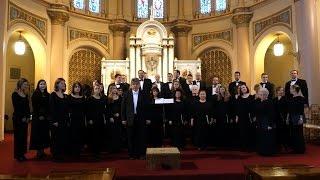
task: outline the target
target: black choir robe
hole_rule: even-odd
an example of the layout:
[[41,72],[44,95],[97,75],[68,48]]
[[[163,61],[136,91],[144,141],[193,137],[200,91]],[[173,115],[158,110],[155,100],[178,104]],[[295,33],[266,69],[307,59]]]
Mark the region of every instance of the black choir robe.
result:
[[230,83],[228,87],[228,90],[231,96],[235,96],[237,94],[237,90],[238,86],[245,85],[246,85],[246,83],[242,81],[237,81],[239,82],[234,81]]
[[272,100],[275,94],[275,85],[274,84],[269,82],[265,83],[260,82],[262,83],[260,83],[261,87],[262,87],[266,88],[269,92],[268,99]]
[[150,79],[146,78],[142,79],[144,80],[139,79],[141,80],[139,81],[143,81],[143,87],[140,87],[140,89],[145,95],[149,95],[152,87],[152,81]]
[[[118,99],[114,100],[108,100],[107,109],[108,114],[109,112],[108,119],[108,123],[107,121],[109,132],[109,145],[110,149],[109,150],[113,153],[118,152],[122,149],[121,148],[123,141],[123,136],[122,138],[123,133],[121,114],[121,105],[122,99],[120,96]],[[111,117],[113,120],[113,122],[111,122]]]
[[193,82],[194,85],[198,85],[197,82],[201,83],[200,84],[200,88],[199,86],[200,89],[198,90],[206,90],[207,86],[205,81],[199,80],[201,81],[195,80]]
[[[309,106],[308,92],[308,88],[306,80],[300,79],[298,78],[296,82],[294,84],[299,86],[301,89],[301,91],[303,95],[305,98],[305,104],[308,104]],[[292,96],[291,92],[290,94],[291,81],[288,81],[285,85],[285,94],[287,98],[291,98]]]

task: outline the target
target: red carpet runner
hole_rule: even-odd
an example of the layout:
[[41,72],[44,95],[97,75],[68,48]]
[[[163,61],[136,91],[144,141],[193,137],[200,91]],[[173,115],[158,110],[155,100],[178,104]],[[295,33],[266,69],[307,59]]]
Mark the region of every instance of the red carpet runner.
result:
[[103,160],[99,162],[82,161],[80,162],[56,163],[49,160],[39,161],[32,159],[35,155],[35,152],[31,152],[27,154],[28,161],[22,163],[16,162],[13,158],[13,144],[11,135],[6,135],[5,141],[0,143],[0,174],[6,174],[23,175],[27,174],[40,175],[45,175],[52,171],[67,171],[88,170],[101,169],[109,167],[116,169],[116,175],[117,179],[153,179],[151,180],[163,179],[167,180],[172,179],[176,180],[195,179],[243,179],[244,175],[244,170],[243,166],[249,164],[305,164],[320,167],[320,146],[307,145],[307,153],[303,155],[293,155],[283,154],[272,157],[263,157],[259,156],[254,153],[246,153],[235,151],[204,151],[200,152],[193,149],[189,149],[181,152],[182,156],[181,169],[177,170],[148,170],[145,168],[146,164],[144,160],[128,160],[126,152],[118,154],[107,154]]

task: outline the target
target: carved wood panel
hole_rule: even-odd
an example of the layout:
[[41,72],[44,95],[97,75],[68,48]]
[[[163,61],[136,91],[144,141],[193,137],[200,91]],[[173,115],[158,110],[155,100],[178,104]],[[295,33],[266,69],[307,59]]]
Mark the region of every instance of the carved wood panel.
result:
[[208,83],[208,84],[212,84],[212,80],[213,76],[218,76],[222,85],[226,86],[231,82],[232,78],[232,69],[230,57],[221,49],[217,48],[211,48],[206,50],[200,54],[200,58],[202,62],[201,69],[202,79]]
[[100,54],[93,50],[88,48],[84,48],[77,51],[73,54],[70,60],[69,65],[69,89],[70,91],[73,83],[78,81],[82,84],[87,84],[91,86],[93,81],[96,80],[101,81],[101,61],[102,57]]

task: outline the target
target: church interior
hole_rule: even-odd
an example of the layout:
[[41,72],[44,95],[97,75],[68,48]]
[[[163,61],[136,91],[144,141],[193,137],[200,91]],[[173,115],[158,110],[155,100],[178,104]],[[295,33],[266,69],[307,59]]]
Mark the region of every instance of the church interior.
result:
[[[224,86],[233,81],[234,72],[241,71],[241,80],[246,82],[252,92],[255,84],[260,83],[261,73],[268,73],[269,79],[276,86],[283,86],[290,78],[290,70],[298,70],[300,78],[305,79],[308,85],[310,107],[306,110],[311,123],[309,127],[305,127],[305,138],[319,140],[320,136],[320,82],[320,0],[314,0],[0,0],[0,6],[0,96],[0,180],[3,174],[49,173],[51,169],[63,172],[64,168],[75,171],[81,169],[83,162],[68,168],[68,164],[59,164],[48,162],[47,168],[41,169],[42,162],[31,163],[27,165],[21,165],[6,157],[12,149],[6,143],[6,139],[12,142],[12,138],[9,134],[13,131],[11,94],[15,90],[17,81],[22,77],[29,80],[31,94],[40,79],[46,80],[49,93],[53,91],[55,79],[62,77],[66,80],[67,92],[70,92],[71,86],[76,81],[86,84],[92,84],[93,80],[101,81],[106,89],[110,83],[115,82],[114,75],[125,74],[128,82],[138,76],[138,70],[144,70],[153,82],[156,75],[160,75],[161,81],[167,82],[167,74],[179,69],[185,78],[189,73],[201,73],[202,80],[210,85],[213,76],[218,76]],[[300,156],[289,155],[271,158],[253,157],[246,159],[247,154],[228,153],[222,156],[209,168],[204,153],[200,159],[191,150],[181,156],[185,158],[180,170],[165,172],[144,171],[145,162],[125,162],[121,156],[119,161],[110,154],[110,162],[89,163],[90,169],[115,168],[115,170],[105,170],[113,176],[121,175],[121,179],[147,179],[151,177],[158,179],[168,178],[183,179],[193,178],[197,179],[211,179],[210,173],[214,172],[217,179],[243,179],[246,172],[243,168],[243,164],[255,165],[260,163],[295,164],[300,163],[320,168],[319,146],[310,142],[307,154]],[[199,164],[190,163],[192,158],[197,159]],[[133,169],[127,171],[122,168]],[[194,174],[201,174],[195,178]]]

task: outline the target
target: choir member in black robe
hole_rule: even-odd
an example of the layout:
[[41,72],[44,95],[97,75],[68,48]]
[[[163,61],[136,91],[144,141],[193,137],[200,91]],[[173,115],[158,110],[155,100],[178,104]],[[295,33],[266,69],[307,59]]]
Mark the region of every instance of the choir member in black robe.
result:
[[152,86],[152,81],[150,79],[146,78],[146,74],[143,70],[139,70],[138,73],[140,85],[140,90],[145,94],[143,95],[147,95],[147,97],[150,93]]
[[70,151],[71,155],[75,157],[80,156],[81,149],[83,148],[85,141],[84,142],[85,136],[84,137],[85,131],[85,125],[86,127],[85,118],[85,102],[86,104],[85,98],[82,93],[82,85],[78,82],[77,82],[72,85],[72,88],[71,93],[68,97],[69,114],[70,118],[69,139]]
[[127,83],[127,76],[124,74],[122,74],[121,77],[122,80],[121,81],[122,86],[120,88],[116,88],[119,90],[120,89],[125,93],[129,90],[130,86],[131,85]]
[[187,77],[186,83],[187,87],[185,89],[185,96],[188,98],[192,96],[192,90],[193,86],[195,86],[197,85],[194,85],[193,81],[193,77],[192,74],[188,74]]
[[157,87],[158,88],[160,93],[159,96],[160,97],[165,97],[164,84],[161,80],[160,82],[160,76],[161,75],[157,74],[155,76],[155,82],[153,83],[153,87]]
[[51,136],[51,148],[50,148],[52,156],[53,156],[53,160],[57,161],[61,161],[65,157],[67,150],[67,144],[68,146],[67,139],[68,139],[67,132],[67,125],[70,120],[69,119],[68,106],[68,102],[67,95],[63,93],[65,92],[66,88],[65,80],[62,78],[58,78],[55,82],[54,86],[54,90],[50,95],[49,103],[50,107],[49,118],[50,116]]
[[168,73],[167,78],[167,82],[163,84],[163,92],[162,94],[164,98],[170,98],[171,94],[171,92],[173,85],[173,77],[172,73]]
[[109,94],[110,90],[110,86],[116,86],[116,88],[124,88],[125,84],[122,83],[122,75],[120,74],[115,74],[114,79],[115,77],[115,82],[114,82],[110,84],[109,85],[107,91],[107,97]]
[[215,76],[215,77],[212,78],[212,85],[208,87],[207,88],[207,97],[208,101],[212,103],[213,105],[217,99],[218,94],[217,91],[221,85],[220,83],[219,85],[219,78]]
[[230,94],[232,97],[236,95],[237,94],[238,86],[245,85],[246,85],[246,83],[240,80],[240,71],[239,73],[238,71],[234,73],[234,75],[235,81],[231,82],[229,85],[228,90]]
[[235,110],[236,114],[236,118],[235,120],[239,129],[240,145],[241,149],[244,150],[250,150],[251,147],[252,149],[253,144],[249,144],[253,142],[252,138],[253,139],[255,137],[250,137],[250,135],[249,131],[251,126],[253,122],[251,117],[252,113],[252,106],[254,102],[254,96],[250,94],[248,87],[245,85],[241,85],[240,88],[240,95],[236,101],[236,105]]
[[121,150],[123,138],[122,140],[122,131],[121,112],[121,103],[122,99],[123,98],[118,95],[118,91],[116,86],[110,86],[108,95],[107,112],[110,114],[106,117],[110,118],[108,123],[109,125],[110,151],[113,153],[119,152]]
[[231,148],[234,148],[239,146],[239,132],[238,121],[236,111],[237,107],[237,103],[240,96],[240,90],[241,86],[238,86],[237,90],[235,91],[237,92],[234,96],[230,95],[229,106],[229,121],[227,127],[229,134],[229,143],[228,143]]
[[290,91],[293,96],[294,97],[289,98],[287,107],[288,112],[288,116],[290,127],[290,133],[291,131],[290,138],[290,143],[295,154],[296,153],[301,154],[305,153],[305,144],[303,132],[303,124],[305,120],[304,109],[304,105],[306,101],[301,92],[301,88],[297,85],[293,85],[290,87]]
[[185,144],[184,127],[187,122],[186,121],[186,105],[183,99],[182,94],[182,90],[178,89],[174,92],[174,103],[168,105],[168,110],[166,115],[168,120],[168,123],[171,128],[172,131],[171,136],[172,145],[180,149],[184,148]]
[[12,102],[14,110],[13,114],[13,118],[14,138],[14,158],[19,161],[25,161],[26,159],[25,154],[27,151],[28,126],[28,124],[29,120],[30,122],[30,112],[29,101],[27,93],[29,90],[29,84],[27,80],[23,78],[22,78],[17,82],[17,86],[16,89],[12,94]]
[[156,104],[155,101],[160,98],[158,97],[160,93],[158,88],[157,87],[153,87],[151,90],[151,98],[148,104],[148,106],[146,110],[147,112],[147,122],[149,127],[148,128],[149,133],[148,133],[150,140],[149,138],[149,143],[150,143],[152,147],[160,147],[162,146],[163,128],[162,130],[163,124],[163,114],[164,108],[162,104]]
[[276,151],[275,132],[275,114],[274,107],[272,101],[273,100],[268,99],[269,93],[269,91],[265,88],[261,88],[258,93],[259,97],[257,101],[254,105],[254,117],[257,123],[257,151],[260,155],[267,156],[273,155]]
[[213,111],[212,109],[214,119],[216,126],[214,134],[215,135],[210,137],[216,140],[216,145],[220,147],[225,147],[230,140],[229,130],[228,126],[229,120],[229,100],[230,96],[228,93],[226,88],[220,85],[217,91],[217,98],[213,105]]
[[144,94],[140,89],[140,83],[138,78],[134,78],[131,82],[131,89],[126,93],[124,95],[121,106],[121,116],[123,124],[127,125],[128,148],[129,158],[132,159],[145,159],[146,149],[146,113],[145,109],[146,105]]
[[281,151],[282,146],[285,150],[288,150],[289,140],[289,134],[290,134],[288,125],[286,124],[287,114],[287,100],[285,96],[284,95],[284,88],[282,87],[277,87],[276,90],[276,96],[273,100],[274,105],[275,109],[276,132],[276,140],[278,148]]
[[86,104],[87,114],[87,124],[88,134],[89,138],[88,143],[89,148],[96,158],[100,158],[100,153],[103,147],[105,140],[106,121],[106,102],[101,93],[101,89],[100,85],[95,85],[93,88],[92,96],[90,96],[87,100]]
[[199,88],[199,90],[206,90],[207,86],[205,81],[201,80],[201,73],[199,72],[198,71],[195,75],[195,81],[194,79],[193,84],[198,86]]
[[260,84],[262,88],[264,88],[268,89],[269,93],[268,99],[269,98],[271,101],[274,97],[275,92],[274,94],[275,87],[273,83],[269,82],[269,77],[267,73],[262,73],[261,76],[261,82]]
[[211,103],[206,100],[206,91],[204,90],[200,90],[199,93],[199,101],[197,101],[194,105],[194,109],[191,120],[191,126],[194,126],[195,130],[194,134],[195,138],[195,144],[198,148],[200,150],[204,150],[207,148],[208,142],[208,130],[209,124],[213,121],[211,109]]
[[305,106],[308,106],[309,104],[308,99],[309,101],[308,92],[308,88],[306,80],[305,80],[298,78],[298,72],[297,70],[293,70],[289,73],[291,73],[291,80],[286,83],[285,86],[285,95],[288,99],[292,97],[293,95],[291,94],[290,87],[293,85],[298,85],[300,87],[301,91],[302,94],[305,99]]
[[179,70],[174,70],[174,74],[173,75],[175,81],[176,79],[179,83],[181,87],[181,88],[184,92],[185,93],[186,93],[188,89],[188,84],[187,86],[186,79],[183,77],[179,75],[181,75]]
[[31,131],[30,145],[30,149],[35,150],[37,150],[37,159],[41,159],[47,156],[46,155],[44,151],[44,149],[49,147],[50,145],[49,121],[48,119],[49,115],[49,97],[50,95],[47,90],[47,85],[45,80],[39,80],[37,84],[37,86],[32,96],[32,103],[33,111]]

